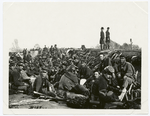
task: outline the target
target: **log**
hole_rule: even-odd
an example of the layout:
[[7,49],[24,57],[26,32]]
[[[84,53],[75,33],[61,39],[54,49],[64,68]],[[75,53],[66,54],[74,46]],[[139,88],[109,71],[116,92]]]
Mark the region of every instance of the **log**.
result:
[[34,91],[33,93],[36,95],[39,95],[39,98],[46,99],[54,100],[58,101],[62,101],[66,100],[57,96],[57,95],[54,97],[49,96],[45,94]]

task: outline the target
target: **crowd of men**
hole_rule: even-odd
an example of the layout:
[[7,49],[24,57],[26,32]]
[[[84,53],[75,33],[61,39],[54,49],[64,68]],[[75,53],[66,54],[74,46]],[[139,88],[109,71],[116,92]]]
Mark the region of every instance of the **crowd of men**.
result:
[[23,90],[26,94],[30,95],[34,95],[33,92],[34,91],[55,97],[58,96],[62,98],[66,98],[65,97],[66,92],[73,92],[77,94],[81,94],[87,96],[91,99],[95,99],[98,98],[103,105],[107,102],[122,101],[128,88],[135,80],[135,70],[132,64],[126,61],[126,57],[122,55],[118,56],[117,60],[113,61],[111,58],[107,57],[103,54],[99,54],[99,59],[96,64],[91,67],[89,66],[89,62],[87,58],[87,53],[81,49],[82,55],[76,52],[71,51],[63,52],[55,46],[51,46],[50,50],[46,46],[42,49],[40,49],[37,56],[33,58],[30,51],[26,50],[23,53],[23,58],[16,55],[11,55],[9,61],[9,81],[10,89],[17,90]]

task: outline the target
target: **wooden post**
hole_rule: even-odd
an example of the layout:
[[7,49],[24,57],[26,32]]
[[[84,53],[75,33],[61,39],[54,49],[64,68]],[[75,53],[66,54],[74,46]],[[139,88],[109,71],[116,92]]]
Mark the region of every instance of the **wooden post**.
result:
[[131,51],[133,49],[132,46],[133,45],[132,38],[130,39],[131,47]]

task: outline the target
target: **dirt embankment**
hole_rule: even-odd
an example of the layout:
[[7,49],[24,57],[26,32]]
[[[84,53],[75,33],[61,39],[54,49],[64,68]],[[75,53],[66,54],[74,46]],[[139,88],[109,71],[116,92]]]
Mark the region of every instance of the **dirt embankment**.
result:
[[19,94],[15,94],[9,95],[9,108],[18,109],[69,109],[71,108],[67,107],[66,103],[65,103],[61,101],[56,102],[54,101],[50,101],[48,98],[47,100],[43,99],[33,99],[33,97],[31,96],[25,95],[27,94],[17,93]]

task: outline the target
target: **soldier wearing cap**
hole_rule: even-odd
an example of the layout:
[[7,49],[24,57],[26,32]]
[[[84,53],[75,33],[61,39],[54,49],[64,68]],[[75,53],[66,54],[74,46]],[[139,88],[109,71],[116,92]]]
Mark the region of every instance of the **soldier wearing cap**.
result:
[[49,51],[51,54],[52,56],[54,52],[54,50],[53,46],[52,44],[49,50]]
[[112,66],[111,59],[109,57],[105,57],[103,53],[100,53],[99,58],[100,56],[100,63],[99,64],[95,66],[93,70],[96,71],[100,72],[101,73],[104,69],[106,66]]
[[79,84],[79,80],[76,74],[76,66],[74,65],[70,65],[66,70],[66,71],[62,77],[61,78],[59,82],[59,88],[58,86],[59,90],[59,93],[62,95],[66,92],[68,91],[78,93],[76,94],[81,94],[88,95],[89,93],[87,89],[83,86]]
[[40,73],[36,78],[34,82],[33,89],[35,91],[46,94],[54,96],[53,95],[55,96],[55,92],[54,88],[53,88],[51,83],[48,81],[47,76],[47,71],[44,67],[40,72]]
[[66,69],[65,73],[61,76],[59,83],[59,88],[58,86],[59,90],[59,92],[62,96],[64,92],[67,91],[71,91],[73,87],[75,87],[78,83],[78,78],[75,72],[75,66],[74,65],[71,65]]
[[93,72],[87,65],[86,61],[84,61],[86,60],[82,61],[80,70],[79,71],[79,78],[82,79],[86,79],[90,78],[93,74]]
[[122,89],[122,92],[120,96],[119,97],[120,100],[122,101],[125,94],[127,90],[126,90],[128,86],[132,84],[135,80],[135,76],[134,78],[135,73],[135,69],[131,63],[127,62],[125,57],[126,56],[122,55],[120,57],[120,65],[118,65],[117,72],[116,71],[117,75],[118,82],[119,82]]
[[20,72],[23,68],[24,65],[22,63],[18,63],[16,69],[15,67],[12,73],[12,85],[14,86],[19,90],[25,90],[23,91],[27,92],[27,90],[29,86],[29,85],[23,82],[20,74],[22,74]]
[[101,27],[100,38],[100,46],[101,50],[103,50],[104,44],[104,34],[103,29],[105,28]]
[[118,101],[117,97],[114,97],[113,94],[109,95],[107,94],[109,94],[108,85],[109,85],[111,80],[113,79],[111,78],[115,78],[114,75],[114,68],[112,66],[108,66],[103,70],[102,75],[99,75],[99,76],[95,81],[93,84],[92,90],[92,94],[96,96],[98,96],[98,97],[100,101],[102,106],[100,107],[103,108],[104,108],[105,104],[105,103],[110,102]]
[[43,49],[44,52],[47,52],[48,51],[48,47],[47,49],[46,44]]
[[28,51],[27,58],[26,57],[27,62],[31,62],[32,61],[32,57],[30,53],[30,51]]
[[78,67],[78,71],[80,71],[82,66],[81,64],[82,64],[81,60],[78,60],[80,59],[76,57],[74,60],[74,65]]
[[106,36],[106,49],[109,49],[110,45],[109,46],[110,42],[110,36],[109,27],[107,27]]

